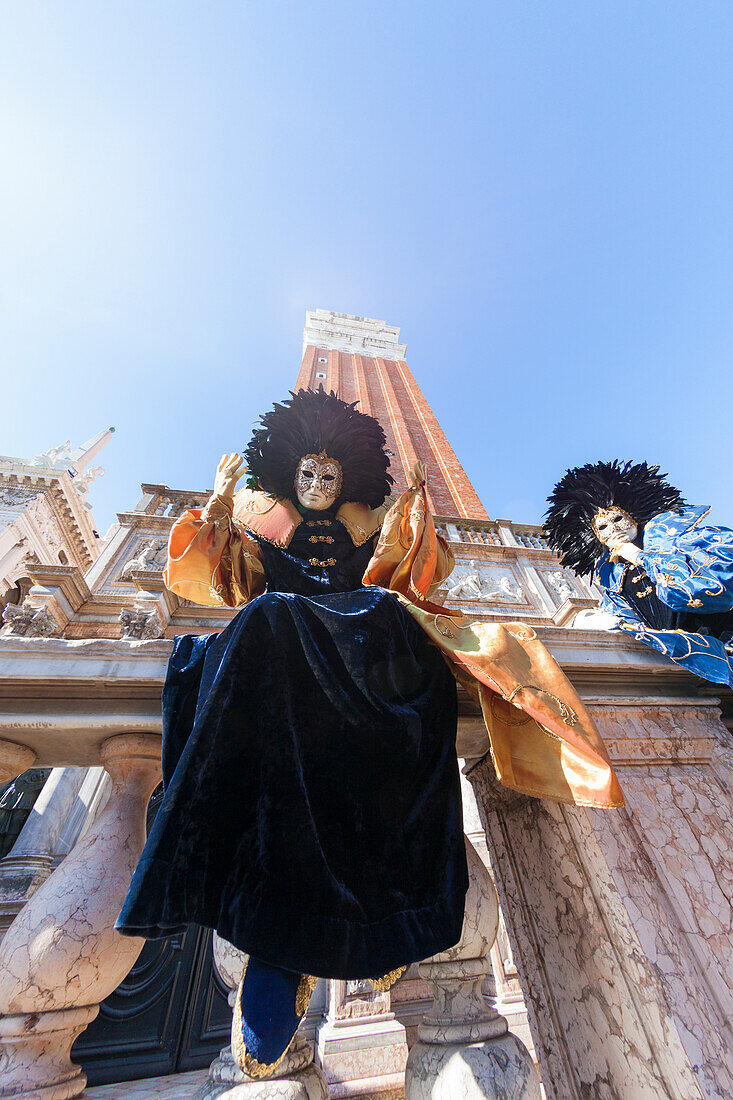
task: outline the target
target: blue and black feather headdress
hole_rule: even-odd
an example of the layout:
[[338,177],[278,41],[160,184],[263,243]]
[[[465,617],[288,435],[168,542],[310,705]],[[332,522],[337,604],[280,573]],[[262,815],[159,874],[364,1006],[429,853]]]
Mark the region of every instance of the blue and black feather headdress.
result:
[[611,462],[599,462],[569,469],[547,498],[549,507],[544,520],[544,529],[551,546],[560,557],[563,565],[569,566],[581,575],[591,574],[598,566],[606,551],[594,532],[592,522],[597,510],[615,505],[630,514],[640,529],[655,516],[665,511],[678,511],[686,505],[681,493],[667,481],[659,466],[615,460]]

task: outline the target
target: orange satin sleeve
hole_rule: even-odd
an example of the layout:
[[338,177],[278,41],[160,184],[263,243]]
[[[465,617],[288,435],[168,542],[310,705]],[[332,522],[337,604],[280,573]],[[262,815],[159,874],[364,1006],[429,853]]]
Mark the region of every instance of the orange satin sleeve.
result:
[[169,535],[167,564],[163,576],[166,587],[179,596],[201,605],[237,607],[264,591],[266,581],[257,543],[232,520],[231,504],[215,495],[211,497],[205,508],[187,510],[176,520]]
[[423,600],[438,589],[454,567],[453,554],[445,540],[437,535],[432,516],[429,511],[424,486],[408,489],[394,503],[386,514],[378,541],[363,577],[363,583],[377,585],[412,599]]

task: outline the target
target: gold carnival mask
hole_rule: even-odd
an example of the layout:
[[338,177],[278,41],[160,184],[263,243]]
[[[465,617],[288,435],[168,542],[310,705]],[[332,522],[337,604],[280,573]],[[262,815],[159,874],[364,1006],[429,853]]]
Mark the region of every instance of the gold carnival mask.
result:
[[342,468],[338,461],[328,456],[324,450],[319,455],[304,455],[298,465],[294,481],[294,485],[300,505],[313,510],[324,510],[332,505],[340,494],[343,477]]
[[608,508],[603,508],[598,510],[592,520],[592,528],[599,541],[609,547],[612,543],[625,542],[633,542],[637,532],[637,525],[632,516],[622,508],[614,505]]

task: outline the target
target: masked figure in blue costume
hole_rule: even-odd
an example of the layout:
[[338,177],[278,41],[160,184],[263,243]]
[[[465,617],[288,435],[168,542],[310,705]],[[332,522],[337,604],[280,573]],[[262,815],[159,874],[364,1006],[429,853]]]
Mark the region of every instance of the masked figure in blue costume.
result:
[[613,629],[622,630],[708,681],[733,687],[733,529],[703,525],[709,506],[687,506],[679,491],[669,484],[656,466],[615,461],[584,465],[567,471],[549,498],[545,526],[551,544],[564,563],[581,575],[595,575],[604,592],[600,608],[614,617]]
[[234,1050],[239,1066],[252,1076],[269,1076],[283,1057],[318,977],[370,978],[386,990],[408,964],[446,949],[460,939],[467,879],[455,738],[457,721],[454,664],[473,682],[485,713],[497,774],[510,787],[573,802],[616,807],[624,801],[592,719],[534,632],[518,624],[472,624],[428,599],[453,568],[451,551],[436,534],[425,493],[426,469],[418,462],[408,490],[392,503],[384,433],[375,419],[322,390],[301,390],[263,416],[245,453],[249,487],[233,493],[243,459],[224,455],[206,508],[186,511],[171,528],[165,581],[170,591],[201,604],[241,609],[220,634],[176,637],[163,694],[163,798],[116,925],[124,935],[167,936],[193,923],[209,926],[249,956],[235,1008]]

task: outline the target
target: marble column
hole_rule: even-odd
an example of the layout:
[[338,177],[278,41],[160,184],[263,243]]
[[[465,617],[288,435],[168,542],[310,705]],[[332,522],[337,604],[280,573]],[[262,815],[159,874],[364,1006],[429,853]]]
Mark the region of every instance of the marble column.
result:
[[418,1030],[419,1040],[411,1049],[407,1064],[405,1087],[405,1100],[505,1100],[540,1100],[541,1092],[537,1071],[527,1050],[516,1037],[508,1032],[507,1021],[490,1006],[483,994],[482,987],[490,968],[488,955],[497,933],[499,916],[496,892],[487,870],[471,844],[466,843],[470,877],[462,935],[458,944],[420,964],[419,972],[432,988],[433,1002]]
[[[609,840],[607,860],[600,843],[600,825],[623,836],[628,810],[593,811],[520,795],[501,787],[488,760],[473,769],[470,776],[484,825],[513,955],[519,975],[547,1100],[620,1100],[699,1100],[731,1095],[728,1091],[702,1091],[695,1070],[687,1057],[655,969],[678,964],[662,953],[657,916],[647,898],[641,910],[633,896],[626,904],[616,885],[612,868],[619,855]],[[654,879],[647,853],[638,847],[630,865],[632,880],[654,894]],[[651,954],[648,958],[633,923],[648,933]]]
[[68,1100],[83,1093],[86,1077],[70,1060],[70,1049],[75,1039],[98,1013],[99,1003],[115,989],[140,953],[144,940],[119,936],[112,928],[145,840],[145,816],[148,800],[160,776],[160,736],[145,734],[118,734],[102,743],[100,759],[112,779],[108,803],[78,845],[32,897],[11,926],[0,947],[0,1097],[32,1100]]
[[0,785],[4,785],[31,767],[36,759],[36,753],[30,748],[0,738]]
[[48,877],[53,867],[56,844],[83,781],[86,769],[77,767],[53,768],[47,779],[10,853],[0,861],[0,937],[4,934],[11,922],[33,894]]
[[[313,1047],[298,1030],[282,1062],[272,1076],[265,1079],[255,1079],[240,1069],[233,1056],[231,1044],[223,1049],[210,1067],[208,1082],[197,1092],[196,1100],[217,1100],[222,1097],[228,1100],[328,1100],[329,1092],[321,1070],[313,1063]],[[214,961],[221,978],[230,989],[229,1004],[233,1007],[246,958],[245,954],[215,934],[214,939]]]

